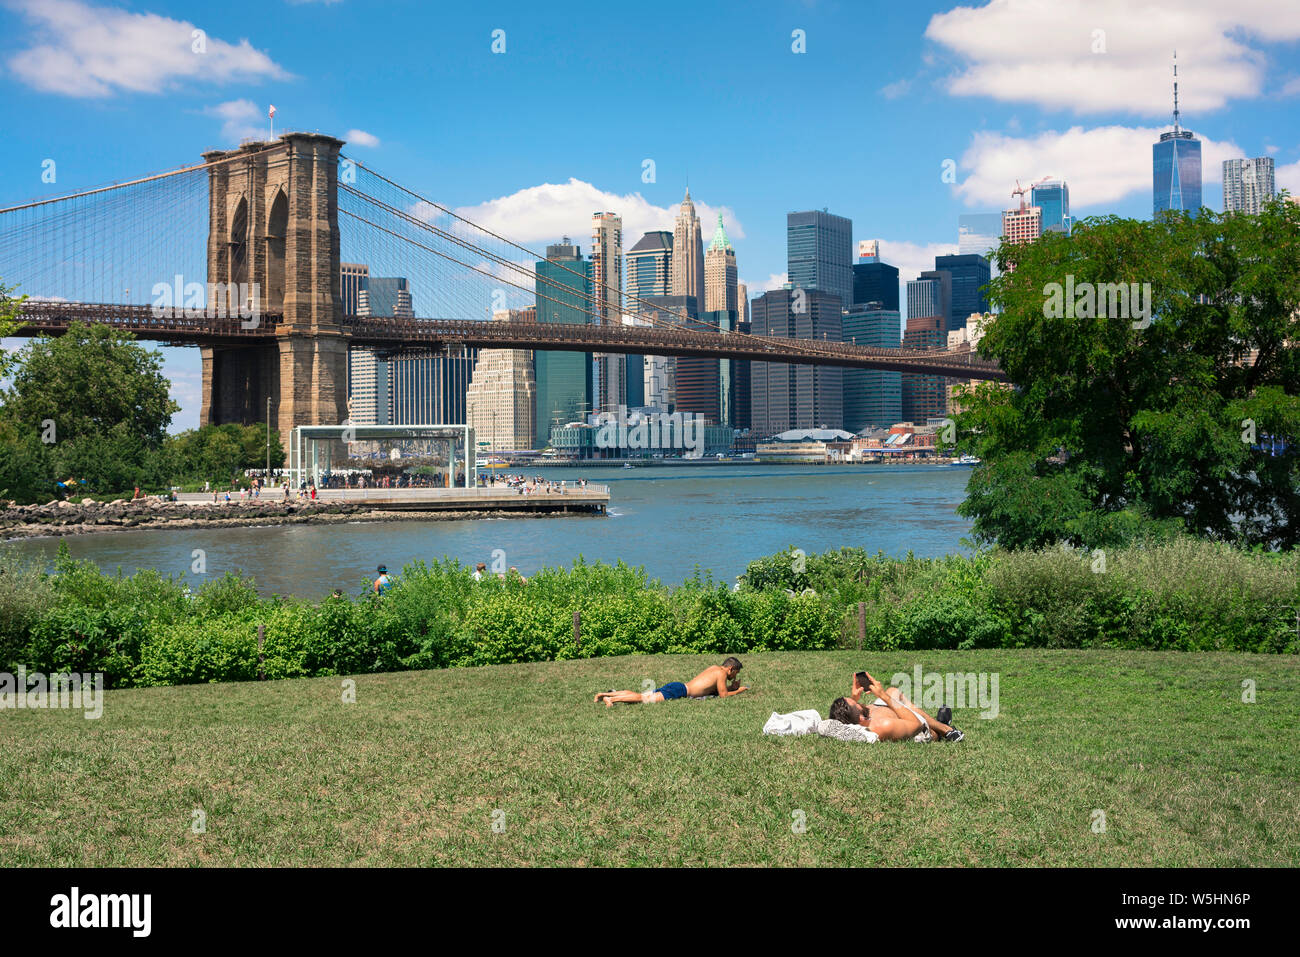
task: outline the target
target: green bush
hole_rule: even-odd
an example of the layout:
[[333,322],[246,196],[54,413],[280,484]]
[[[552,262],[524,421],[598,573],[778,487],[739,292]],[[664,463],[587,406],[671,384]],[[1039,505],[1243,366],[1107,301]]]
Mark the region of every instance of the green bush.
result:
[[[148,571],[109,574],[60,550],[53,574],[0,552],[0,648],[5,670],[104,672],[108,687],[254,679],[258,672],[257,629],[263,626],[262,671],[267,679],[658,653],[715,654],[856,647],[859,601],[864,605],[864,647],[871,650],[1008,647],[1224,650],[1283,653],[1300,652],[1295,615],[1300,603],[1300,554],[1246,552],[1201,541],[1181,539],[1106,552],[1062,549],[981,552],[973,556],[892,559],[853,548],[802,557],[791,550],[753,562],[734,590],[698,572],[675,590],[647,577],[642,568],[577,561],[572,567],[545,569],[526,582],[517,577],[474,582],[469,570],[450,560],[408,564],[385,595],[333,596],[317,604],[259,596],[252,581],[229,573],[191,592],[179,581]],[[574,611],[581,615],[581,641],[573,642]]]

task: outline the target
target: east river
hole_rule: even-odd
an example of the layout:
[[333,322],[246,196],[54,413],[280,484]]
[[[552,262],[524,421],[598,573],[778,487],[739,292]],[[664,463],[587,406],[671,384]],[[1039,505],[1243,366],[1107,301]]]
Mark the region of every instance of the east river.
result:
[[[955,514],[971,471],[957,466],[902,465],[847,467],[736,465],[732,466],[604,467],[529,470],[555,480],[582,478],[612,487],[608,516],[419,521],[114,532],[65,538],[74,557],[90,559],[106,570],[148,568],[201,580],[190,572],[195,548],[204,551],[207,577],[238,569],[254,577],[261,592],[319,598],[338,586],[350,592],[360,589],[380,562],[396,572],[406,562],[450,556],[464,563],[492,562],[495,549],[526,576],[545,566],[570,565],[577,558],[644,566],[651,577],[676,586],[698,567],[729,583],[753,560],[793,545],[810,554],[848,545],[900,557],[909,551],[927,558],[962,551],[971,523]],[[60,538],[16,542],[13,548],[54,558]]]

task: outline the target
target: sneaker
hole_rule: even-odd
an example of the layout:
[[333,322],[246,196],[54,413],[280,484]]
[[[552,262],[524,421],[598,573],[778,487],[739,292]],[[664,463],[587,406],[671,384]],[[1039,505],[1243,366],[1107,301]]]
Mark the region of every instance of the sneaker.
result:
[[954,727],[943,736],[942,740],[948,742],[958,742],[964,740],[964,733]]
[[938,711],[936,716],[939,723],[947,725],[951,724],[952,714],[952,709],[948,706],[943,706]]

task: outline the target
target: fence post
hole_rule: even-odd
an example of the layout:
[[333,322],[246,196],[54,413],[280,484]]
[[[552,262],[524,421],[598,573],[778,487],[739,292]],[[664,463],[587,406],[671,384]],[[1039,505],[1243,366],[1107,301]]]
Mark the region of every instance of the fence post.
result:
[[265,624],[258,624],[258,657],[259,661],[258,670],[258,680],[264,680],[264,657],[263,653],[264,635]]
[[861,651],[865,636],[865,602],[859,601],[858,606],[858,650]]
[[575,608],[573,615],[573,629],[575,646],[575,650],[580,648],[581,627],[580,620],[580,610]]

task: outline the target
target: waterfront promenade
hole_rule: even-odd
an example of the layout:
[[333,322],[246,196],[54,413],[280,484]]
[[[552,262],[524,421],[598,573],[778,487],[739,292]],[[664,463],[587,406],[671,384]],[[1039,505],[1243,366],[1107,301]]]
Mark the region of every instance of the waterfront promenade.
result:
[[291,504],[344,504],[358,508],[387,512],[447,512],[586,513],[605,514],[610,500],[610,486],[589,484],[585,487],[572,487],[523,490],[502,485],[483,488],[380,488],[318,489],[315,503],[308,498],[301,498],[292,490],[287,501],[279,488],[267,488],[259,498],[248,497],[241,503],[238,495],[232,493],[230,503],[224,502],[225,490],[219,490],[214,504],[212,492],[178,493],[178,501],[185,504],[229,507]]

